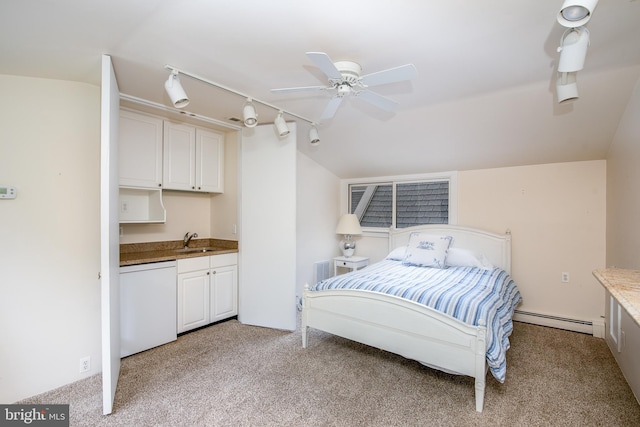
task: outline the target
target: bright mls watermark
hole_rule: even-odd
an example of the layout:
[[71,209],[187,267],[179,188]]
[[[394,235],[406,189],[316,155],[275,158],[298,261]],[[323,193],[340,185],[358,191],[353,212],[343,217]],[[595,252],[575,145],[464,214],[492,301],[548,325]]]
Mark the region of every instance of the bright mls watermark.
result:
[[14,404],[6,405],[0,404],[0,427],[26,426],[47,427],[69,427],[69,404],[34,405],[24,404]]

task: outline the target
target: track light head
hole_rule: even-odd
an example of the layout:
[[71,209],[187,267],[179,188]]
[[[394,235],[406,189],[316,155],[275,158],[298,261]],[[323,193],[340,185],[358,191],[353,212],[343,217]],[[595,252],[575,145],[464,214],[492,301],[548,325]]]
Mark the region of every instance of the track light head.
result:
[[584,27],[579,27],[566,30],[562,38],[558,52],[560,52],[560,56],[558,66],[558,72],[575,72],[583,69],[589,43],[589,31]]
[[165,89],[171,100],[173,105],[177,108],[183,108],[189,104],[189,99],[186,94],[180,83],[178,73],[179,72],[173,71],[165,83]]
[[243,108],[243,118],[245,126],[251,128],[255,127],[258,123],[256,110],[250,98],[249,98],[245,104]]
[[284,137],[288,135],[290,132],[283,117],[283,112],[279,111],[278,115],[274,121],[274,124],[277,132],[280,137]]
[[565,0],[557,16],[557,19],[560,24],[566,27],[572,28],[584,25],[589,21],[594,10],[599,0]]
[[320,140],[318,132],[316,127],[312,126],[309,132],[309,141],[312,146],[317,146],[320,144]]
[[558,78],[556,84],[556,92],[558,103],[563,103],[569,101],[577,100],[579,98],[577,86],[577,76],[576,72],[570,73],[563,72],[565,73],[559,73]]

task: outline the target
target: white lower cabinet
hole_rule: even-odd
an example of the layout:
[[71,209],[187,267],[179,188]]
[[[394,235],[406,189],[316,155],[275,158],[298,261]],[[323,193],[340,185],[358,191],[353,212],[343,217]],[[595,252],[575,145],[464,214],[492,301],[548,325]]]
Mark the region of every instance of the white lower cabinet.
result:
[[606,295],[606,319],[607,323],[606,330],[606,341],[620,368],[624,376],[638,401],[640,402],[640,363],[638,363],[640,352],[640,327],[614,297],[607,290]]
[[238,284],[237,275],[237,253],[182,259],[177,261],[177,281],[178,285],[177,308],[177,332],[180,333],[237,315]]

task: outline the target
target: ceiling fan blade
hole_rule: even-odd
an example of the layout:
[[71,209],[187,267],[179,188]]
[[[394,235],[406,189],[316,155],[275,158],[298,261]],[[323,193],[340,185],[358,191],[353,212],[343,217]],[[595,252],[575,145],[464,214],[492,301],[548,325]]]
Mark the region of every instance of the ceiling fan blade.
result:
[[306,87],[299,87],[283,88],[271,89],[271,92],[276,93],[287,93],[305,91],[314,91],[325,90],[329,89],[328,87],[324,86],[308,86]]
[[323,112],[321,117],[320,120],[331,119],[335,114],[342,101],[343,97],[334,96],[330,101]]
[[336,67],[333,62],[326,53],[320,52],[307,52],[306,54],[316,65],[319,69],[331,79],[341,79],[342,77],[341,73]]
[[390,112],[395,112],[399,103],[376,93],[369,91],[361,91],[356,94],[358,98],[360,98],[385,111]]
[[407,64],[402,66],[397,67],[365,75],[360,78],[361,83],[365,86],[374,86],[414,79],[417,75],[417,70],[413,64]]

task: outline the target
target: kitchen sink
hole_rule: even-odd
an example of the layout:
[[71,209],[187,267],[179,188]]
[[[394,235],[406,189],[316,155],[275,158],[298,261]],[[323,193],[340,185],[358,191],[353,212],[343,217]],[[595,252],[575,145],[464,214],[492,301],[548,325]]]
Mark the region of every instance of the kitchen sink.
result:
[[200,248],[189,248],[177,249],[176,252],[179,253],[187,254],[196,253],[204,253],[213,251],[217,250],[216,248],[208,247],[204,247]]

